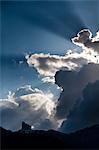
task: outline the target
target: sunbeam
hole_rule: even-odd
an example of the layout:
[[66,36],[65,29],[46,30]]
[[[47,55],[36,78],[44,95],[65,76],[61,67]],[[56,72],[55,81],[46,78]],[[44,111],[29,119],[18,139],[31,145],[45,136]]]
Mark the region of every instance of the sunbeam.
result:
[[91,1],[86,1],[86,5],[85,6],[85,1],[78,1],[80,2],[76,1],[74,2],[73,5],[75,9],[77,14],[79,14],[79,16],[82,20],[86,26],[86,27],[92,31],[93,31],[93,34],[99,30],[99,1],[97,0],[93,0]]
[[[78,31],[84,28],[86,28],[85,24],[83,23],[81,19],[76,12],[74,7],[73,6],[73,2],[71,1],[65,1],[59,2],[61,1],[55,2],[57,1],[47,2],[34,1],[30,2],[24,2],[24,8],[23,6],[23,2],[11,2],[11,6],[10,7],[10,2],[8,6],[6,6],[10,9],[10,13],[14,10],[13,16],[14,15],[16,15],[22,19],[26,21],[32,25],[39,26],[39,27],[44,29],[55,34],[60,37],[66,39],[70,41],[70,38],[74,36]],[[11,7],[12,5],[14,7]],[[17,9],[18,7],[18,11]]]

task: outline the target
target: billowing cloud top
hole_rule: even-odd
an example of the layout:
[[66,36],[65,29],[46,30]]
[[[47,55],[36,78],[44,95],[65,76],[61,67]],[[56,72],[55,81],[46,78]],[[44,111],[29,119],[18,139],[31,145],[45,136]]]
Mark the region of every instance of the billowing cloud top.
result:
[[97,32],[95,37],[92,38],[92,33],[89,31],[91,30],[85,29],[81,31],[77,34],[77,37],[75,37],[72,39],[73,43],[74,43],[85,48],[91,49],[99,53],[99,32]]

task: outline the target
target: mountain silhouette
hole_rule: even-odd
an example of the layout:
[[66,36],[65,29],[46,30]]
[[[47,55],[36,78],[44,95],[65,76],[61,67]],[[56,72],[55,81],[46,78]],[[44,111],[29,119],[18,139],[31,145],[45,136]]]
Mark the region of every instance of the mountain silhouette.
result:
[[53,149],[72,148],[97,148],[98,150],[99,146],[99,125],[95,125],[69,134],[62,133],[54,130],[42,131],[44,130],[32,130],[30,126],[24,122],[22,122],[22,129],[18,131],[14,132],[13,132],[9,130],[4,129],[1,127],[0,126],[1,140],[1,149],[21,149],[36,149],[40,148],[44,149],[55,148]]

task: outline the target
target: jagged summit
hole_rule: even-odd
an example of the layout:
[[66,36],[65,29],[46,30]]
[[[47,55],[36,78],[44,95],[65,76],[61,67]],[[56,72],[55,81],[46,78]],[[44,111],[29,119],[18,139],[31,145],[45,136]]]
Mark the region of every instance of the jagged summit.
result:
[[34,131],[31,129],[31,126],[23,121],[22,123],[22,127],[20,131],[19,129],[19,132],[24,133],[30,133]]
[[31,130],[31,126],[23,121],[22,124],[22,130]]

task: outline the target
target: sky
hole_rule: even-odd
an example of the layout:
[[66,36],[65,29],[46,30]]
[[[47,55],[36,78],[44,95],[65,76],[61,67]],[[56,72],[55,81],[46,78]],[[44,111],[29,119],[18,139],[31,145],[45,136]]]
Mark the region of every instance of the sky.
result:
[[[1,1],[0,5],[1,7],[1,33],[0,64],[1,68],[0,79],[0,97],[1,119],[0,125],[8,129],[15,130],[20,129],[22,121],[29,123],[35,129],[45,129],[43,130],[52,129],[59,130],[62,132],[70,132],[87,126],[92,124],[99,123],[99,111],[94,112],[95,108],[99,110],[95,104],[98,104],[97,98],[93,98],[96,102],[93,107],[91,107],[93,102],[88,94],[82,94],[87,93],[90,88],[99,89],[99,84],[97,80],[99,80],[99,52],[99,22],[98,24],[99,16],[99,4],[98,0],[67,0],[65,1]],[[97,95],[97,91],[93,90],[93,96]],[[92,113],[92,117],[87,116]],[[77,120],[79,122],[78,126]]]

